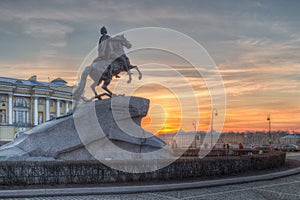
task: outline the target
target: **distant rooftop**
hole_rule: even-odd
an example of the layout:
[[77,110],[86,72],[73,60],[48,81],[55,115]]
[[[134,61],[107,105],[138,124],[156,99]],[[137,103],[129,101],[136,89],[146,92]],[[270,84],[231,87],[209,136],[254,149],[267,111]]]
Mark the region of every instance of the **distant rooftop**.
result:
[[281,138],[288,139],[298,139],[299,138],[300,140],[300,135],[296,134],[289,134],[291,135],[287,135]]
[[68,83],[66,81],[60,78],[57,78],[52,81],[51,82],[51,83],[59,85],[65,85]]
[[13,84],[29,86],[42,86],[63,87],[70,87],[66,85],[67,83],[66,81],[61,78],[57,78],[53,80],[50,82],[43,82],[37,81],[37,76],[35,75],[26,80],[13,78],[1,77],[0,78],[0,82],[10,83]]

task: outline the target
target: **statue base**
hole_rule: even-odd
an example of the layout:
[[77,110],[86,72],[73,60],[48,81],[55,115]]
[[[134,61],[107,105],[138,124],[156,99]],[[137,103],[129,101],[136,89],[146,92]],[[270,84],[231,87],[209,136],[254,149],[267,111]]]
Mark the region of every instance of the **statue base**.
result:
[[[53,120],[37,126],[29,131],[24,133],[18,138],[0,148],[0,160],[26,160],[30,161],[65,160],[110,160],[163,159],[172,157],[172,153],[164,148],[166,144],[159,138],[141,128],[141,119],[147,114],[149,107],[149,100],[145,98],[122,96],[112,98],[88,103],[80,105],[72,115]],[[158,150],[164,153],[155,154]]]

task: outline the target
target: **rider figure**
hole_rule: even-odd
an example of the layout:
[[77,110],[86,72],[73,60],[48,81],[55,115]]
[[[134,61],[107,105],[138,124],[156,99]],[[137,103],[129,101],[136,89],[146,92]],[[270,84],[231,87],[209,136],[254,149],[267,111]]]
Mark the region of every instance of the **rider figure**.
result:
[[101,35],[102,35],[99,40],[99,44],[103,41],[110,38],[109,34],[108,36],[107,34],[107,30],[104,25],[100,30]]
[[108,42],[108,40],[110,37],[111,36],[107,35],[107,31],[105,27],[103,26],[100,30],[101,35],[102,35],[99,40],[98,47],[98,51],[99,57],[107,60],[107,58],[108,60],[110,56],[109,54],[111,50],[111,48]]
[[[108,43],[108,39],[112,38],[108,35],[107,34],[107,30],[104,25],[100,30],[101,35],[102,35],[99,40],[98,49],[99,53],[99,57],[104,57],[104,59],[108,59],[109,55],[107,55],[109,50],[111,50],[107,48],[110,48]],[[125,55],[121,55],[115,60],[125,67],[126,70],[128,74],[130,73],[128,67],[130,64],[128,57]],[[109,68],[109,73],[111,76],[112,78],[113,74],[113,68],[111,65]],[[103,45],[105,46],[104,51],[101,56],[100,54],[101,54],[100,50],[102,46]],[[114,77],[119,78],[121,77],[117,75]],[[104,43],[106,44],[103,44]]]
[[[108,51],[112,50],[110,49],[109,48],[108,39],[111,38],[107,33],[107,30],[105,26],[103,26],[100,30],[101,35],[102,35],[99,40],[98,47],[99,57],[103,57],[105,59],[109,59]],[[109,73],[112,78],[113,75],[112,73],[113,69],[112,67],[109,67]]]

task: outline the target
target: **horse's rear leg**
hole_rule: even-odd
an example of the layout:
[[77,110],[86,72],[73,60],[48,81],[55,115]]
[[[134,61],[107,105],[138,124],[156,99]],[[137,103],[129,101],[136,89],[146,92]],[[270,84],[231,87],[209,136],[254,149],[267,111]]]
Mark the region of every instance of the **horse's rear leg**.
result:
[[109,90],[107,86],[110,84],[111,80],[112,79],[107,79],[106,81],[105,79],[103,86],[102,84],[102,89],[103,89],[107,92],[108,92],[110,97],[114,94]]
[[98,95],[96,91],[96,87],[102,82],[101,81],[100,79],[99,84],[95,81],[91,86],[90,86],[96,97]]

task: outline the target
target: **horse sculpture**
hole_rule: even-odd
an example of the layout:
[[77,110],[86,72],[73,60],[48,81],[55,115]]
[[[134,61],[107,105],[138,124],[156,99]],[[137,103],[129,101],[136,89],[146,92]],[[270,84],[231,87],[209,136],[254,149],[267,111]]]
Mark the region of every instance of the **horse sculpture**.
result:
[[[120,62],[119,59],[121,56],[126,56],[123,48],[124,46],[129,49],[132,46],[129,41],[125,38],[123,34],[109,39],[110,44],[113,52],[111,53],[114,55],[114,59],[104,60],[106,59],[96,58],[91,65],[86,67],[82,73],[80,81],[78,87],[75,91],[73,95],[74,99],[78,101],[80,99],[85,99],[82,96],[86,83],[88,75],[95,82],[90,86],[95,95],[92,99],[96,98],[101,99],[102,96],[106,96],[111,97],[115,95],[108,88],[108,86],[112,80],[112,78],[122,72],[127,72],[129,79],[126,83],[130,83],[132,79],[130,69],[136,69],[139,74],[139,81],[142,77],[142,74],[136,65],[135,67],[129,63],[129,66],[127,66],[128,71],[126,70],[126,66],[124,66],[124,63]],[[106,92],[101,94],[97,94],[96,89],[103,81],[102,90],[103,88]]]

